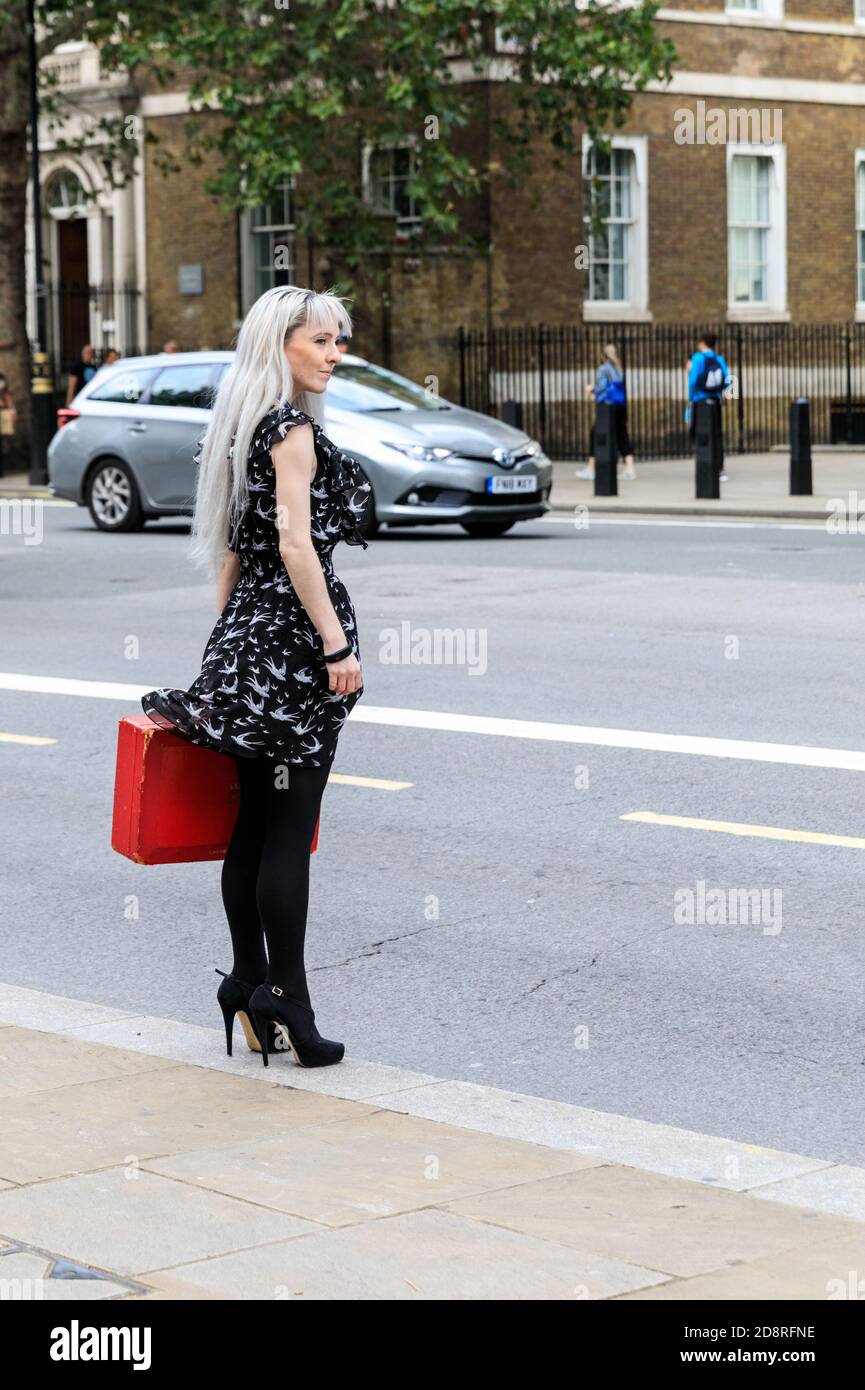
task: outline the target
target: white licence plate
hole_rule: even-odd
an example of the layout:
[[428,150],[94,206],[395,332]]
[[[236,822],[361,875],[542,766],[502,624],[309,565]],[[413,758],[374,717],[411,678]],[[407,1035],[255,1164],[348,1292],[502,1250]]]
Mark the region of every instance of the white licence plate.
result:
[[492,493],[533,492],[537,490],[537,475],[525,475],[509,476],[493,475],[486,478],[486,491]]

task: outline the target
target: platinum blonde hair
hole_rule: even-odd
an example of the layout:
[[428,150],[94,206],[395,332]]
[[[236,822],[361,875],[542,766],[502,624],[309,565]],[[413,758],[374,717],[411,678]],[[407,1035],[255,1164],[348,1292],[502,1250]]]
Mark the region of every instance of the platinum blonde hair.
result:
[[604,346],[603,351],[604,355],[611,363],[619,374],[623,374],[622,363],[615,344],[609,343]]
[[262,418],[274,407],[285,401],[293,403],[321,426],[324,422],[323,393],[300,392],[296,399],[291,370],[283,349],[286,341],[296,328],[304,326],[351,335],[351,320],[342,299],[331,290],[319,293],[295,286],[275,286],[260,296],[249,310],[237,334],[234,359],[220,382],[201,450],[191,534],[190,558],[197,566],[207,566],[214,577],[219,572],[233,524],[242,516],[248,503],[247,454],[254,433]]

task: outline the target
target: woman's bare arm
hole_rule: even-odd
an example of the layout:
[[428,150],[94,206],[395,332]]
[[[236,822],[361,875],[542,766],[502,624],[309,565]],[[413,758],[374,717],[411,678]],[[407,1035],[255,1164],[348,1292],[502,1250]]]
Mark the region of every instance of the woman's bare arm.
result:
[[[319,557],[311,539],[310,487],[316,471],[316,458],[311,424],[303,424],[292,427],[286,438],[271,449],[276,475],[276,524],[279,535],[279,549],[293,587],[322,640],[325,655],[349,645],[332,603]],[[330,690],[339,694],[348,694],[363,689],[360,662],[352,651],[344,657],[328,665],[328,682]]]
[[221,614],[239,577],[241,565],[240,556],[226,548],[221,568],[217,578],[217,612]]

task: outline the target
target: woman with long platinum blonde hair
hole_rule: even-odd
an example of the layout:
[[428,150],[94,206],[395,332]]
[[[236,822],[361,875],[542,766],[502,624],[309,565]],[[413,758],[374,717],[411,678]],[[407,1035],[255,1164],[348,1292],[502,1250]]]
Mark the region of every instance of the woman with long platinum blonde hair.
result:
[[199,472],[192,528],[192,559],[216,577],[218,620],[205,647],[200,672],[188,690],[160,688],[142,696],[142,709],[156,723],[195,743],[233,756],[241,789],[238,816],[222,868],[221,889],[235,958],[218,991],[230,1055],[234,1014],[239,1012],[249,1047],[267,1054],[282,1043],[301,1066],[323,1066],[342,1060],[345,1045],[321,1037],[315,1027],[304,964],[311,842],[341,728],[363,690],[356,617],[349,593],[333,569],[332,552],[340,540],[366,548],[363,526],[371,500],[370,485],[354,460],[335,446],[323,432],[323,396],[341,353],[336,340],[351,332],[351,319],[339,295],[280,285],[267,291],[252,305],[238,333],[234,360],[223,378],[196,458]]

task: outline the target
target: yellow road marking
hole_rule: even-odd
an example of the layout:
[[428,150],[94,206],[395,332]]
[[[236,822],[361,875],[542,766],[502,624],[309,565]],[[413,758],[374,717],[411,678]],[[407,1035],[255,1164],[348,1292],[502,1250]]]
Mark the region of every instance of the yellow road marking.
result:
[[392,780],[343,774],[330,774],[329,781],[392,791],[401,790],[413,786],[413,782]]
[[792,829],[660,814],[648,811],[623,814],[620,819],[653,824],[666,825],[725,833],[743,836],[817,844],[822,844],[865,849],[865,838]]
[[40,745],[53,744],[57,742],[55,738],[20,735],[8,733],[0,733],[0,742],[5,742],[32,745]]

